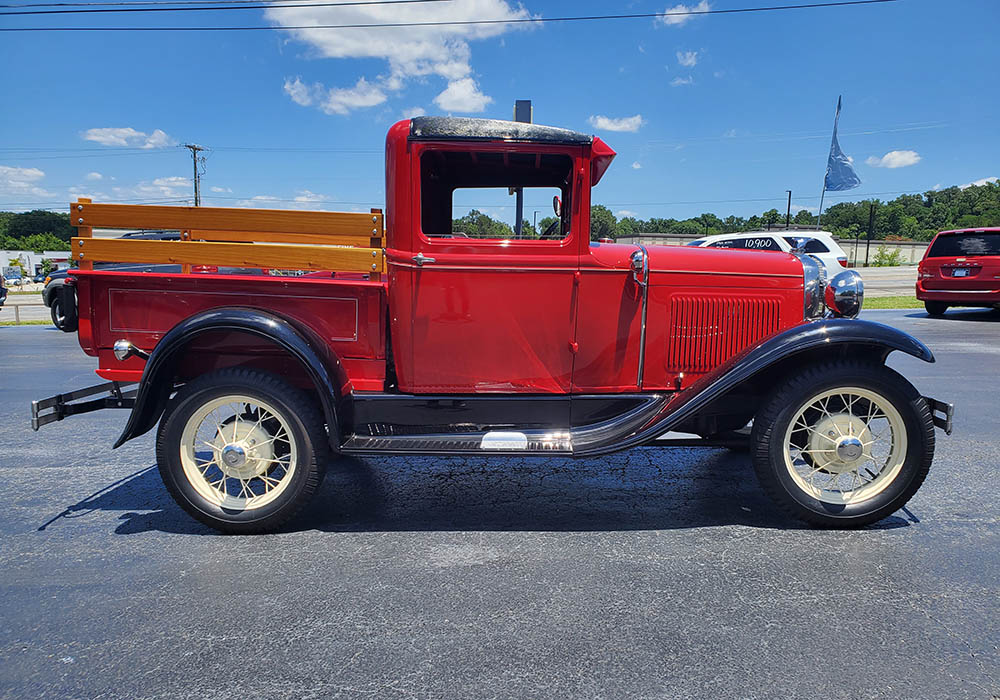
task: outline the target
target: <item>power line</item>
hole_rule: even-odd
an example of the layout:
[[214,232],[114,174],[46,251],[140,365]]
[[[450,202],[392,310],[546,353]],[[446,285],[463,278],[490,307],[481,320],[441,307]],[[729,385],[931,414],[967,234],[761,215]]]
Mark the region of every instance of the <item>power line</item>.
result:
[[[115,5],[113,7],[74,9],[27,10],[1,11],[0,15],[41,15],[91,13],[156,12],[171,12],[260,9],[277,9],[311,7],[328,7],[409,4],[439,2],[449,2],[453,0],[360,0],[353,2],[307,2],[287,4],[288,0],[278,0],[281,5],[265,4],[265,0],[195,0],[195,2],[183,2],[179,3],[167,2],[161,3],[171,5],[204,4],[218,6],[175,7],[133,7],[133,5],[160,4],[160,3],[79,3],[79,5]],[[0,7],[31,7],[31,5],[22,6],[12,5],[0,5]],[[59,3],[58,5],[77,6],[73,3]]]
[[64,32],[106,31],[112,32],[133,31],[159,31],[180,32],[203,31],[286,31],[328,29],[358,29],[432,27],[480,25],[505,25],[512,24],[599,21],[648,18],[747,13],[812,9],[890,3],[900,0],[843,0],[838,2],[816,3],[724,9],[693,10],[644,13],[551,17],[417,22],[380,23],[362,23],[331,25],[189,27],[185,26],[155,27],[2,27],[0,32],[43,32],[47,31]]

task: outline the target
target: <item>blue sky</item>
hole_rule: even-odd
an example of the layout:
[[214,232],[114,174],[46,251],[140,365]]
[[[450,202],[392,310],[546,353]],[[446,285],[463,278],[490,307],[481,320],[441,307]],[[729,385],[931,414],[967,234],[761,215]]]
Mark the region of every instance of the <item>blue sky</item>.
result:
[[[510,118],[514,99],[533,99],[536,122],[597,133],[620,154],[593,195],[617,213],[682,218],[706,212],[747,216],[773,206],[783,211],[786,189],[792,189],[794,209],[817,207],[837,96],[843,94],[840,145],[852,157],[863,184],[854,191],[827,196],[827,204],[875,193],[887,200],[902,192],[960,185],[1000,175],[1000,93],[997,89],[999,4],[996,0],[905,0],[881,5],[775,12],[592,22],[407,29],[218,32],[4,33],[0,42],[0,83],[5,100],[0,115],[0,209],[60,208],[79,194],[104,201],[179,202],[191,198],[191,157],[179,144],[193,141],[209,148],[203,181],[205,205],[360,210],[384,205],[383,148],[385,129],[405,115],[420,113]],[[681,7],[677,2],[454,0],[410,5],[211,12],[5,17],[0,26],[266,26],[662,12]],[[684,0],[691,7],[722,9],[768,4],[744,0]]]

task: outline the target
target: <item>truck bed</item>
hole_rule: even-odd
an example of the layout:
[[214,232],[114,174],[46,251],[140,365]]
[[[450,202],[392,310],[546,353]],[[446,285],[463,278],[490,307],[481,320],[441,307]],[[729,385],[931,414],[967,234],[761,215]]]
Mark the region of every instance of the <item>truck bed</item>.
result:
[[[383,322],[386,304],[385,283],[368,280],[364,274],[327,273],[323,276],[287,277],[199,274],[176,274],[83,270],[74,272],[80,309],[79,342],[86,353],[99,358],[98,376],[115,381],[138,381],[145,363],[135,356],[121,363],[113,356],[113,342],[124,339],[149,352],[172,327],[196,313],[222,307],[252,308],[283,315],[339,356],[355,391],[381,391],[385,374],[385,343]],[[267,352],[266,346],[230,343],[233,352],[257,358]]]

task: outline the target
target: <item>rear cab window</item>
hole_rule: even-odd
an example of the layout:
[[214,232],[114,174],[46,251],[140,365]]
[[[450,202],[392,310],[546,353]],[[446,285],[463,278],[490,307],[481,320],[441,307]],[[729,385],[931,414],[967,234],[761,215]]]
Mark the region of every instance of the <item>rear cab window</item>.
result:
[[[570,202],[573,160],[569,155],[547,152],[504,152],[497,150],[470,151],[466,150],[430,149],[420,155],[420,234],[430,241],[454,240],[507,241],[516,240],[522,243],[562,242],[569,239],[572,207]],[[523,219],[520,228],[516,220],[516,197],[519,190],[523,193]]]

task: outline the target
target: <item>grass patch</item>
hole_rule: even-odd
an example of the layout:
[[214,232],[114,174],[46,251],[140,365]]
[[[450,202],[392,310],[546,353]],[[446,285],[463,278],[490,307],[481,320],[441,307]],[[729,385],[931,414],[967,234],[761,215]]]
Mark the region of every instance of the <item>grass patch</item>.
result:
[[37,290],[35,291],[8,291],[8,296],[21,296],[40,295],[42,291]]
[[52,325],[50,320],[24,320],[19,323],[12,321],[0,321],[0,326],[7,326],[30,325]]
[[901,309],[922,308],[924,303],[911,296],[890,296],[892,297],[869,298],[865,298],[863,308],[868,309]]

